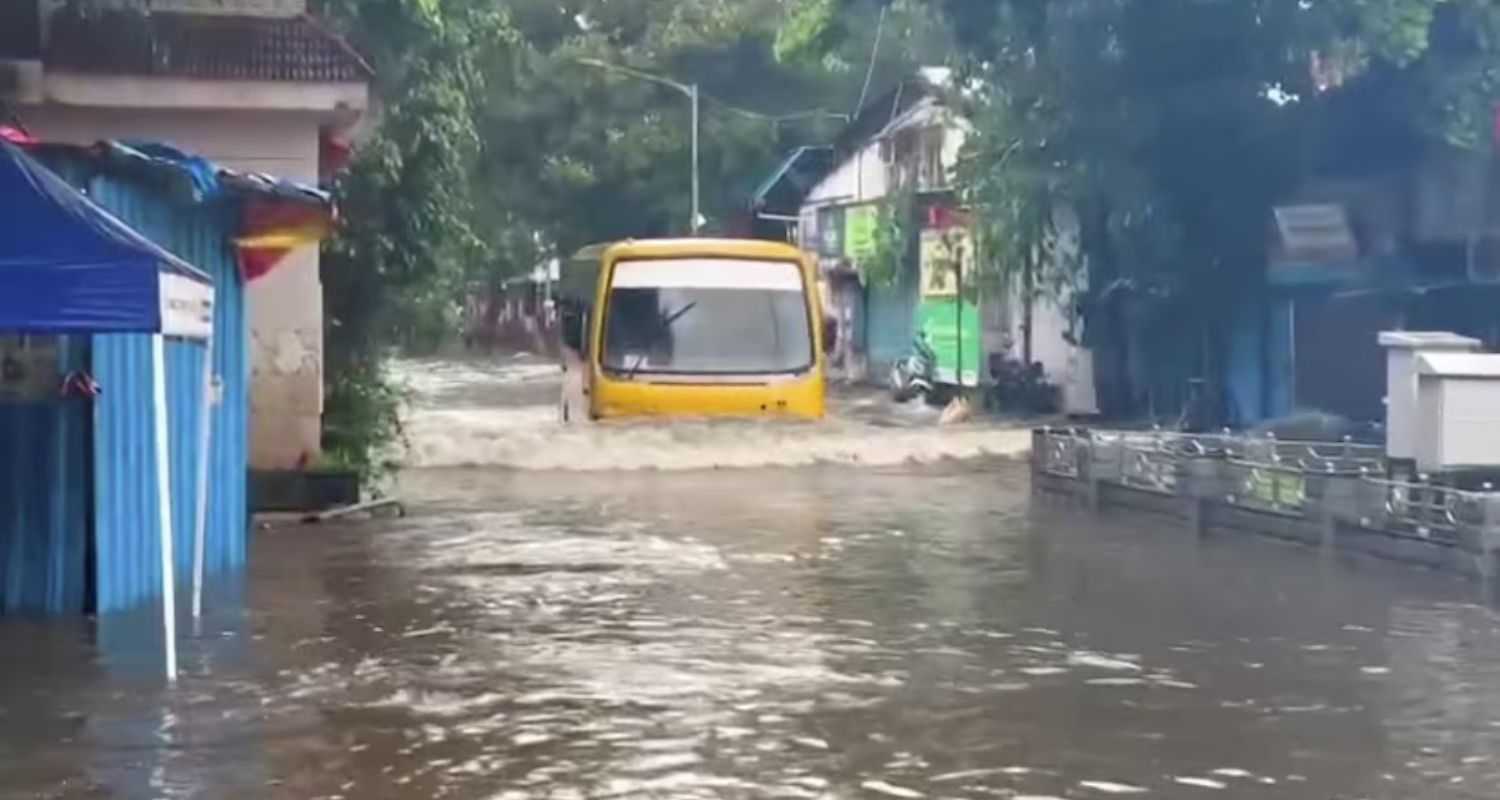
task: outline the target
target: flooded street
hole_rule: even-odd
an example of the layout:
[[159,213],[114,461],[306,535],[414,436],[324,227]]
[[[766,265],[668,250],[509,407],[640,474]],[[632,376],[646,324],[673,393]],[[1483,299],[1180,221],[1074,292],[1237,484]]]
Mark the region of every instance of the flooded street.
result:
[[598,471],[603,470],[683,470],[826,464],[890,465],[947,459],[1022,455],[1030,446],[1029,434],[1018,426],[980,423],[935,428],[941,410],[918,403],[895,405],[881,391],[835,392],[830,398],[830,418],[818,423],[695,422],[677,421],[670,425],[627,421],[566,425],[561,422],[558,403],[563,375],[555,363],[520,355],[483,362],[424,361],[400,363],[396,373],[412,390],[413,408],[408,420],[409,447],[403,462],[414,468],[477,467],[530,470]]
[[[1500,795],[1500,622],[1471,585],[1401,566],[1321,559],[1310,552],[1254,540],[1196,540],[1181,531],[1100,519],[1032,502],[1025,466],[997,457],[955,462],[942,455],[1002,451],[1017,432],[980,424],[947,430],[847,403],[840,419],[810,434],[711,427],[565,431],[555,448],[542,433],[460,425],[463,420],[541,418],[551,399],[540,365],[515,364],[477,386],[462,367],[425,369],[411,431],[421,467],[403,477],[407,519],[258,530],[246,581],[217,588],[208,619],[183,642],[184,676],[174,689],[161,686],[151,616],[78,625],[0,622],[0,797],[31,798],[1110,798],[1490,798]],[[521,457],[586,459],[585,436],[606,443],[606,463],[652,447],[673,469],[565,472],[524,470]],[[713,443],[732,441],[773,467],[714,471]],[[901,453],[904,437],[925,437],[926,451]],[[862,446],[854,434],[892,433]],[[800,439],[795,458],[774,452]],[[850,454],[882,466],[849,467]]]

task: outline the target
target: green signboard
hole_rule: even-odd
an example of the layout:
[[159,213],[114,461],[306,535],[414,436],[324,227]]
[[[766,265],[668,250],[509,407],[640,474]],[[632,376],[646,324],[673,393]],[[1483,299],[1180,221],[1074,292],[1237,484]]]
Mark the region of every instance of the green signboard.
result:
[[973,254],[972,237],[966,227],[951,226],[941,229],[923,229],[919,241],[919,301],[917,313],[917,326],[937,354],[936,377],[940,383],[957,384],[961,361],[962,385],[977,386],[981,375],[983,327],[978,304],[959,297],[961,287],[965,298],[973,296]]
[[958,383],[957,375],[961,358],[962,368],[962,385],[975,386],[979,385],[982,344],[982,326],[978,304],[967,301],[961,301],[956,297],[939,297],[925,297],[919,303],[917,317],[918,329],[935,352],[937,359],[935,371],[938,382],[951,384]]
[[876,249],[875,236],[878,223],[878,213],[875,205],[858,205],[846,207],[844,211],[844,224],[843,243],[844,255],[857,264],[873,255]]

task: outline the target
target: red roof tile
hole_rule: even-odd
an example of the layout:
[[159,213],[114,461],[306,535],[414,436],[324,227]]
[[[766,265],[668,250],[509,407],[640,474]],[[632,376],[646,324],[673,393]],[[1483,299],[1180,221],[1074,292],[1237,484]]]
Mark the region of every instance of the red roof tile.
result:
[[371,69],[348,44],[307,16],[283,18],[114,11],[81,14],[61,11],[54,15],[43,60],[48,67],[100,74],[163,76],[209,79],[315,82],[368,80]]

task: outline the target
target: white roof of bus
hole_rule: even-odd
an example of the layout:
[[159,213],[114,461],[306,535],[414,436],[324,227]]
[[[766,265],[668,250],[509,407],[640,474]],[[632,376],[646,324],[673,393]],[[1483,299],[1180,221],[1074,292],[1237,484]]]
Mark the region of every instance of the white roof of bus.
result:
[[710,289],[747,289],[800,292],[804,288],[799,266],[790,262],[758,262],[741,259],[703,258],[662,259],[618,261],[612,279],[612,288],[687,288]]

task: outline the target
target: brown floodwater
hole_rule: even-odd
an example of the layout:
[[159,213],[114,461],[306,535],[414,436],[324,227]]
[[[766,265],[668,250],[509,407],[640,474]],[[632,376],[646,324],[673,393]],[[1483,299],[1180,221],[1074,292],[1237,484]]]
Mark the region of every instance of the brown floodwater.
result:
[[864,470],[830,466],[783,469],[570,474],[485,470],[427,470],[406,477],[407,519],[257,531],[249,576],[215,586],[200,630],[185,622],[180,683],[162,686],[152,615],[87,624],[0,623],[0,798],[1107,798],[1492,798],[1500,795],[1500,626],[1472,585],[1396,565],[1333,558],[1258,540],[1194,538],[1137,521],[1096,518],[1033,503],[1024,467],[999,461]]

